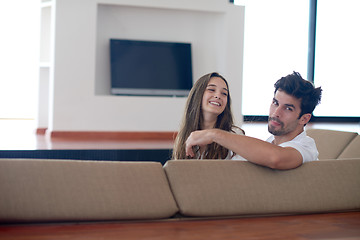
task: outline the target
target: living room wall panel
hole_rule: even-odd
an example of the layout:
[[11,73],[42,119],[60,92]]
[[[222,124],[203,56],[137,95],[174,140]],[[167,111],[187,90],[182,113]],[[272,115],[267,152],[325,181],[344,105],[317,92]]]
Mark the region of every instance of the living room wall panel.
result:
[[159,1],[124,0],[59,0],[53,2],[54,12],[53,33],[51,37],[53,54],[50,58],[49,97],[48,132],[73,131],[87,131],[92,132],[101,131],[120,132],[124,131],[161,132],[176,131],[181,120],[186,98],[164,97],[117,96],[110,94],[109,38],[126,38],[144,40],[192,42],[193,74],[194,81],[204,74],[213,71],[218,71],[228,79],[233,99],[234,114],[239,125],[242,121],[241,110],[241,95],[244,17],[244,8],[232,4],[225,0]]

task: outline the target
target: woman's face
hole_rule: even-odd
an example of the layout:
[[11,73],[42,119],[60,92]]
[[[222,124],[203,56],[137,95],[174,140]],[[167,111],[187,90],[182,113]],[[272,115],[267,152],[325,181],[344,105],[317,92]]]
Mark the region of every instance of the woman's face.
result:
[[203,95],[202,102],[202,108],[203,114],[205,113],[209,113],[214,114],[217,116],[221,114],[224,110],[227,104],[228,94],[228,90],[227,86],[225,82],[222,78],[218,77],[212,77],[209,82],[207,86]]

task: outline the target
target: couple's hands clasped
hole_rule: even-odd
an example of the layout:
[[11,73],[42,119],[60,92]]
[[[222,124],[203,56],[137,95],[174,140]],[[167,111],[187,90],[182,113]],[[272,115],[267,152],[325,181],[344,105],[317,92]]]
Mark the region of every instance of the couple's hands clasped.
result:
[[212,135],[212,131],[215,131],[215,129],[212,129],[208,130],[201,130],[192,132],[186,141],[186,155],[192,157],[196,156],[195,155],[195,154],[192,147],[197,146],[201,147],[212,143],[213,141]]

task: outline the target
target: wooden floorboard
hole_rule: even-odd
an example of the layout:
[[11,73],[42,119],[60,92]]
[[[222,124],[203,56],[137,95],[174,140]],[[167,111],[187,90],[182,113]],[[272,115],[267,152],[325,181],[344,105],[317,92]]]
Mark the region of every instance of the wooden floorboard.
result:
[[[159,139],[156,139],[157,135],[153,132],[149,132],[149,136],[144,136],[142,132],[133,137],[128,131],[122,134],[118,133],[111,133],[108,139],[101,137],[104,133],[99,132],[100,136],[88,138],[88,135],[80,134],[80,138],[69,134],[65,137],[52,137],[45,134],[46,130],[38,131],[35,120],[8,120],[0,119],[0,150],[24,150],[69,149],[169,149],[173,147],[174,142],[172,139],[173,133],[167,132],[160,135]],[[265,140],[269,136],[266,123],[247,122],[241,127],[245,130],[246,135]],[[352,131],[360,133],[360,125],[357,123],[328,124],[324,123],[313,123],[306,126],[310,128],[321,128],[348,131]]]
[[155,132],[151,132],[147,135],[143,132],[136,133],[128,132],[121,133],[115,132],[106,133],[100,132],[96,134],[87,132],[83,133],[77,132],[70,134],[61,135],[53,137],[45,134],[39,134],[36,128],[34,120],[0,120],[0,150],[30,150],[77,149],[172,149],[174,143],[173,138],[174,133],[168,132],[157,134]]
[[6,225],[0,226],[0,240],[26,240],[61,239],[83,240],[102,239],[106,240],[119,239],[135,240],[142,239],[154,239],[163,240],[168,239],[177,240],[195,240],[202,239],[206,240],[217,239],[230,239],[285,240],[351,240],[360,239],[360,212],[352,212],[348,213],[336,213],[303,215],[268,217],[258,217],[215,220],[177,220],[146,222],[126,223],[122,222],[102,223],[52,224],[28,225],[16,225],[18,226]]

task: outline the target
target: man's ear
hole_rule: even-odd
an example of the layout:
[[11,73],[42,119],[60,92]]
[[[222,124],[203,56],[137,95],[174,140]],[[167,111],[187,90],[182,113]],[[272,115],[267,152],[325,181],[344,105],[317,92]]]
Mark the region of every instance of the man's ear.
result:
[[311,118],[311,114],[309,113],[305,113],[307,114],[303,114],[301,117],[299,122],[304,125],[308,123],[309,122]]

